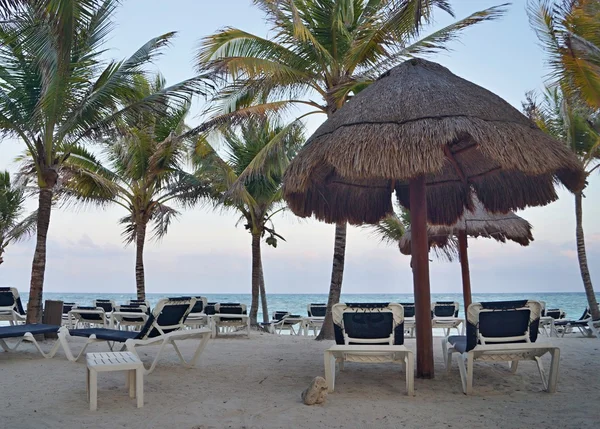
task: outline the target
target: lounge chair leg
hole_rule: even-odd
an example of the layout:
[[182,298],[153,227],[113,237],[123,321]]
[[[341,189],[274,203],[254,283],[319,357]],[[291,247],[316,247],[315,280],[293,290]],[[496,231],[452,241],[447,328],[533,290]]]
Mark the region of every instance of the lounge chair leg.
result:
[[457,360],[460,374],[463,393],[467,394],[467,384],[466,379],[467,379],[465,358],[463,354],[460,352],[457,356]]
[[551,365],[550,369],[548,387],[547,391],[550,393],[555,393],[557,389],[558,376],[560,356],[560,348],[550,349],[551,357]]
[[509,364],[510,369],[513,374],[517,372],[519,361],[517,360],[513,360],[515,361],[510,361]]
[[136,370],[128,370],[127,373],[127,385],[129,392],[129,397],[131,398],[135,398],[136,388],[136,382],[135,378]]
[[468,353],[467,365],[467,394],[471,394],[473,389],[473,381],[474,361],[474,357],[472,353]]
[[444,361],[446,372],[449,372],[450,368],[448,367],[450,366],[448,360],[447,340],[447,338],[443,338],[441,343],[442,349],[442,354]]
[[90,372],[90,391],[89,395],[90,399],[90,410],[93,411],[97,410],[97,372],[92,370]]
[[334,355],[330,351],[326,350],[324,354],[324,361],[325,377],[327,384],[328,392],[334,392],[335,378],[336,359]]
[[135,370],[134,374],[136,387],[137,405],[138,408],[142,408],[144,403],[143,381],[144,371],[140,368],[136,370]]
[[410,396],[414,396],[414,362],[413,353],[409,350],[405,355],[405,359],[404,359],[406,371],[406,384],[407,394]]

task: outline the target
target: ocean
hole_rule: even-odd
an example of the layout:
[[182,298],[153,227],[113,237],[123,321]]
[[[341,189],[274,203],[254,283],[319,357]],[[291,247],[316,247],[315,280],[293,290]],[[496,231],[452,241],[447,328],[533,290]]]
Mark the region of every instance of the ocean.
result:
[[[473,302],[482,301],[491,301],[532,299],[546,302],[546,308],[559,308],[566,311],[568,318],[579,318],[587,306],[586,293],[536,293],[509,293],[505,294],[477,293],[472,295]],[[327,303],[328,294],[267,294],[268,308],[271,314],[275,311],[287,311],[293,314],[306,315],[308,303]],[[137,298],[135,294],[93,293],[49,293],[44,293],[44,299],[53,300],[61,300],[65,302],[74,302],[81,305],[91,305],[95,299],[112,299],[118,304],[123,304],[128,300]],[[414,302],[413,294],[342,294],[340,302]],[[243,303],[250,307],[251,299],[251,294],[203,294],[200,290],[197,295],[206,296],[209,302],[228,302]],[[460,313],[464,316],[462,294],[440,294],[432,293],[432,301],[457,301],[461,304]],[[169,296],[189,296],[189,293],[171,293],[167,294],[147,294],[147,299],[152,306],[161,298]],[[27,301],[27,294],[22,292],[21,297],[24,303]],[[263,319],[260,310],[259,319]]]

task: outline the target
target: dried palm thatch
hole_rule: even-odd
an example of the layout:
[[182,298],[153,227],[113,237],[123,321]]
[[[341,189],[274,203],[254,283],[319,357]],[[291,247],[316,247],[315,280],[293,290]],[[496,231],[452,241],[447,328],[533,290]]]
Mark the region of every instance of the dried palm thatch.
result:
[[573,192],[584,186],[584,177],[580,163],[574,155],[560,143],[548,136],[510,104],[489,91],[457,76],[441,65],[420,59],[412,59],[390,70],[346,104],[319,127],[290,165],[285,176],[284,193],[290,207],[297,216],[307,217],[313,215],[326,222],[375,223],[392,212],[391,194],[395,190],[401,204],[409,209],[408,179],[426,175],[428,210],[428,221],[433,224],[453,225],[460,217],[465,208],[473,209],[471,195],[473,190],[487,211],[504,213],[530,206],[545,205],[557,199],[553,183],[560,182]]
[[[471,237],[480,237],[491,238],[503,243],[510,240],[527,247],[533,239],[532,227],[529,222],[512,212],[504,214],[487,212],[482,204],[474,197],[474,211],[465,210],[460,219],[453,225],[428,225],[427,230],[429,246],[440,256],[440,249],[442,255],[451,260],[458,254],[458,243],[456,238],[461,230]],[[400,251],[406,255],[411,255],[411,231],[409,227],[398,241]]]

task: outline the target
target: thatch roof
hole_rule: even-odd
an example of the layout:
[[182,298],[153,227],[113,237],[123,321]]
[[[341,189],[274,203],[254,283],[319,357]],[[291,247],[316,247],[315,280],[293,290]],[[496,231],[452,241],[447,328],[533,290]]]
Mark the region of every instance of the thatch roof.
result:
[[319,127],[290,165],[285,175],[284,190],[286,200],[295,214],[304,217],[314,215],[325,222],[375,223],[392,212],[391,194],[395,190],[401,204],[409,208],[408,179],[426,174],[428,205],[428,222],[436,224],[454,224],[462,214],[465,207],[472,208],[471,193],[475,192],[486,209],[493,212],[503,212],[547,204],[557,199],[554,182],[559,181],[572,191],[580,190],[585,182],[580,162],[564,145],[548,136],[516,109],[495,94],[455,75],[441,65],[420,59],[412,59],[389,71],[347,103]]
[[[456,251],[457,242],[455,238],[460,230],[464,230],[471,237],[480,237],[491,238],[503,243],[510,240],[527,247],[533,239],[532,227],[529,222],[512,212],[504,214],[488,212],[477,199],[473,197],[474,203],[473,211],[465,210],[460,219],[454,224],[449,226],[428,224],[427,229],[429,245],[435,250],[447,250],[443,253],[451,260]],[[401,253],[411,255],[411,232],[409,226],[398,242]]]

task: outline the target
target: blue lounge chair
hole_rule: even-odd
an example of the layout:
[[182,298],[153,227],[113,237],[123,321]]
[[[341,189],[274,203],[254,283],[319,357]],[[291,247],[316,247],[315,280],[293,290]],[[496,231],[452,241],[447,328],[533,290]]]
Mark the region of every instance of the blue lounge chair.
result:
[[595,337],[600,338],[600,320],[593,322],[589,308],[586,308],[581,317],[577,320],[561,319],[554,322],[555,329],[561,332],[563,338],[565,334],[571,332],[573,328],[577,328],[584,337]]
[[[60,344],[57,339],[48,354],[43,351],[34,336],[37,335],[49,333],[57,333],[61,327],[57,325],[37,324],[20,324],[22,325],[6,326],[0,326],[0,347],[6,352],[13,352],[24,342],[29,342],[33,344],[43,357],[48,358],[52,358],[55,354]],[[17,342],[11,346],[4,341],[9,338],[13,338],[17,339]]]
[[11,325],[19,323],[24,323],[26,319],[26,315],[17,289],[12,287],[0,287],[0,321],[8,321]]
[[404,346],[404,318],[403,309],[400,304],[376,303],[354,303],[350,304],[335,304],[332,309],[332,313],[336,345],[326,350],[324,358],[326,379],[329,391],[334,391],[335,381],[336,363],[342,370],[345,362],[374,363],[389,362],[401,364],[406,372],[406,387],[408,395],[414,395],[414,360],[412,352]]
[[[463,391],[466,395],[472,393],[473,377],[473,364],[475,360],[494,362],[505,361],[509,362],[511,371],[516,372],[519,360],[531,360],[536,362],[545,389],[553,394],[556,390],[560,352],[558,347],[547,344],[536,343],[541,312],[540,302],[523,300],[521,301],[507,301],[472,303],[467,310],[467,336],[451,336],[442,340],[442,347],[447,371],[450,370],[453,354],[457,355]],[[549,352],[552,358],[549,380],[547,380],[540,357]]]
[[[165,346],[172,344],[182,364],[187,367],[194,367],[210,336],[210,330],[205,328],[197,329],[185,329],[185,319],[195,304],[195,298],[181,297],[162,299],[158,302],[153,311],[149,316],[145,324],[139,332],[103,328],[71,329],[61,328],[58,335],[67,357],[71,361],[76,361],[80,358],[91,343],[98,342],[107,342],[111,351],[116,343],[122,344],[121,350],[125,349],[137,355],[136,346],[159,345],[159,350],[150,367],[146,369],[146,373],[152,372],[156,366],[161,353]],[[201,339],[190,362],[184,359],[175,341],[184,340],[185,339]],[[69,344],[73,337],[81,337],[88,338],[84,346],[77,356],[73,355]]]

